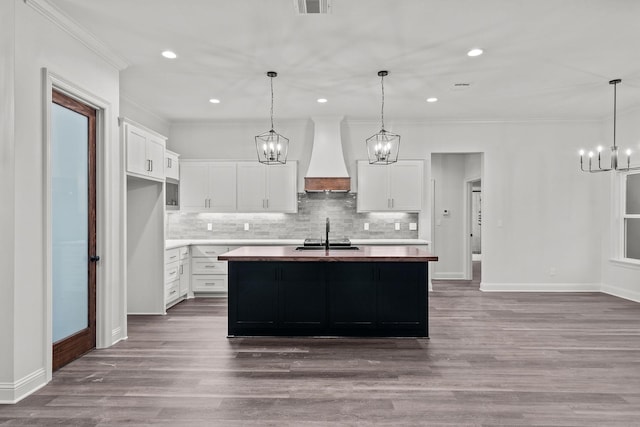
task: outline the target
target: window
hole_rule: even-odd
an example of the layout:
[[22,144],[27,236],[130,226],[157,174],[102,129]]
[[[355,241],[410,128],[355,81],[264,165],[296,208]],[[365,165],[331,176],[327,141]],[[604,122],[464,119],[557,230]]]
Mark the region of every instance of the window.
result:
[[640,260],[640,172],[626,175],[624,188],[623,221],[623,243],[624,257],[631,259]]

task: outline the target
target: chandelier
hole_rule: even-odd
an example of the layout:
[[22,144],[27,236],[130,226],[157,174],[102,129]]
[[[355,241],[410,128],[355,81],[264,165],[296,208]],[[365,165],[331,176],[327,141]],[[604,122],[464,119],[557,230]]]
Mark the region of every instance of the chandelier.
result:
[[621,83],[621,79],[615,79],[608,82],[614,86],[614,104],[613,127],[613,146],[611,146],[610,163],[610,168],[602,168],[601,163],[601,153],[604,147],[600,146],[596,147],[597,155],[597,168],[593,169],[593,162],[594,152],[589,150],[588,157],[588,169],[584,169],[584,163],[583,158],[585,154],[585,150],[580,150],[580,166],[582,171],[594,173],[596,172],[617,171],[627,171],[640,169],[640,166],[631,168],[630,165],[631,150],[627,149],[625,153],[626,155],[626,167],[619,167],[618,162],[618,148],[616,144],[616,94],[617,84]]
[[274,130],[273,119],[273,105],[274,101],[273,88],[273,78],[277,77],[277,72],[268,70],[267,75],[270,79],[271,97],[271,108],[270,112],[271,122],[271,126],[270,130],[259,135],[255,136],[255,143],[259,162],[269,165],[274,164],[286,164],[289,143],[289,139],[279,134]]
[[399,151],[400,135],[389,132],[384,129],[384,77],[388,75],[388,71],[379,71],[377,75],[381,77],[381,91],[382,95],[381,112],[381,131],[366,139],[366,145],[370,164],[389,164],[397,162],[398,153]]

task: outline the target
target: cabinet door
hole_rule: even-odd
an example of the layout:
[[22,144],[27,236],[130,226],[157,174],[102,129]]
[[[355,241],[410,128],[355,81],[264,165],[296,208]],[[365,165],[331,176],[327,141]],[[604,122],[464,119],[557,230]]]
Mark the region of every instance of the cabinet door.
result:
[[190,286],[190,262],[189,257],[180,261],[180,269],[179,274],[180,272],[179,287],[179,295],[182,296],[186,295],[188,293]]
[[126,131],[127,172],[144,175],[148,175],[149,164],[146,155],[147,134],[131,126],[127,126]]
[[195,209],[204,210],[208,205],[208,163],[182,163],[180,186],[180,201],[181,209],[191,210]]
[[147,158],[150,162],[150,167],[149,176],[161,180],[165,179],[164,163],[165,147],[164,141],[151,137],[147,140],[146,153]]
[[266,167],[267,175],[267,195],[266,210],[273,212],[282,212],[293,213],[297,212],[297,187],[296,183],[297,175],[295,161],[284,165],[270,165]]
[[217,212],[231,212],[236,210],[236,163],[216,163],[209,164],[209,176],[208,180],[209,196],[209,210]]
[[169,152],[165,152],[165,161],[164,165],[165,171],[165,178],[169,178],[179,180],[179,161],[178,156],[174,154]]
[[388,188],[388,166],[384,165],[371,165],[363,161],[358,163],[357,212],[380,211],[387,211],[391,209],[391,205]]
[[405,212],[410,211],[416,212],[421,210],[422,206],[423,174],[423,163],[420,161],[407,161],[405,162],[400,162],[387,166],[389,169],[389,196],[391,200],[391,209],[395,211],[401,211]]
[[266,208],[266,170],[264,165],[256,162],[239,162],[237,165],[237,210],[240,212],[263,212]]
[[325,267],[323,263],[282,262],[280,266],[280,274],[278,294],[279,304],[279,327],[283,329],[326,329],[326,292]]

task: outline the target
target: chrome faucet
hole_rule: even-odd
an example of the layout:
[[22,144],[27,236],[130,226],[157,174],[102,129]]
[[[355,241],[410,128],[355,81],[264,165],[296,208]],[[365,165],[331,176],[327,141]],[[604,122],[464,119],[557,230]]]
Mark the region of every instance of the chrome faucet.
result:
[[329,239],[330,225],[330,221],[328,216],[326,219],[326,231],[325,246],[325,250],[329,251]]

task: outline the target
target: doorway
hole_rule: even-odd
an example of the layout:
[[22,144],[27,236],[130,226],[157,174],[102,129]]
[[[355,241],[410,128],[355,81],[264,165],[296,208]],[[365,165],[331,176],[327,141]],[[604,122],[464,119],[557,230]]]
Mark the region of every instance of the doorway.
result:
[[[467,288],[479,290],[481,277],[481,240],[483,153],[432,153],[431,158],[432,201],[431,206],[431,232],[432,250],[440,259],[433,267],[432,283],[446,286],[467,285]],[[473,258],[479,259],[473,262]]]
[[96,254],[96,109],[53,89],[51,108],[51,224],[52,260],[52,369],[56,370],[96,347],[96,263],[99,259]]

